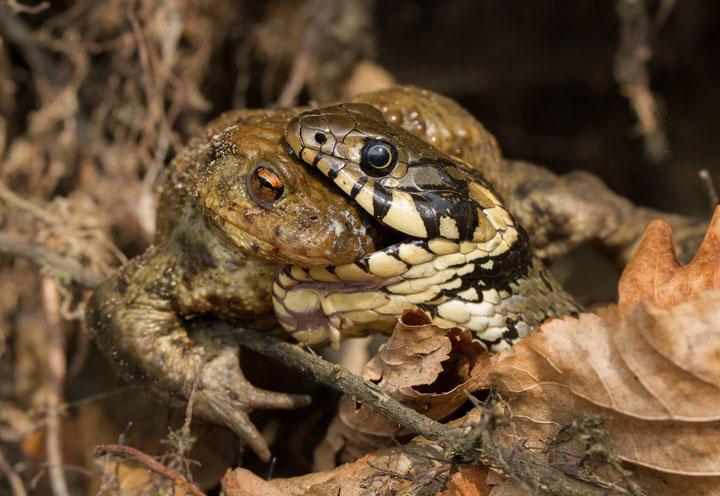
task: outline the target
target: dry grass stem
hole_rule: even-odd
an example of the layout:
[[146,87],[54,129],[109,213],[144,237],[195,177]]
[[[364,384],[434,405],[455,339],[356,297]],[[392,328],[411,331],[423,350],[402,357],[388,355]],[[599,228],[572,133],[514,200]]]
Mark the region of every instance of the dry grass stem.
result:
[[134,461],[142,465],[149,470],[165,478],[195,496],[206,496],[205,493],[190,483],[181,475],[169,469],[146,454],[141,451],[131,447],[117,444],[103,444],[96,447],[96,456],[102,456],[106,455],[123,457]]
[[47,431],[46,438],[46,446],[49,476],[54,496],[70,496],[64,473],[62,454],[61,439],[60,406],[63,402],[63,391],[66,368],[64,349],[64,340],[62,324],[60,313],[60,297],[54,281],[49,277],[44,277],[42,281],[42,298],[46,317],[49,360],[50,382],[48,397],[46,424]]

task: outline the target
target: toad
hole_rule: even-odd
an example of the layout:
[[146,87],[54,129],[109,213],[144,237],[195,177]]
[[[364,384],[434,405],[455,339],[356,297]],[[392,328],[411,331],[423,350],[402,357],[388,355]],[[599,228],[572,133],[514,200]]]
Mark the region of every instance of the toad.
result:
[[194,415],[229,427],[264,460],[270,455],[264,439],[247,417],[254,408],[295,408],[309,403],[308,397],[267,391],[256,388],[245,379],[239,365],[239,349],[230,337],[216,337],[205,331],[198,316],[211,315],[260,329],[272,324],[271,289],[277,263],[294,263],[308,266],[352,260],[374,249],[373,224],[341,195],[330,194],[324,181],[291,158],[282,143],[283,129],[296,111],[232,111],[214,121],[171,162],[161,192],[157,217],[158,228],[154,245],[121,268],[95,291],[88,304],[87,321],[97,344],[124,379],[138,385],[145,391],[171,405],[183,406],[195,386]]

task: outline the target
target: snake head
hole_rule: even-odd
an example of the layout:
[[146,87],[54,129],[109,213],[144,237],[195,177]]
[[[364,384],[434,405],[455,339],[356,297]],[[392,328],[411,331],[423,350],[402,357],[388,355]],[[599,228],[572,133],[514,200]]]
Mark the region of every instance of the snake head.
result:
[[400,127],[386,121],[382,113],[370,104],[350,103],[306,111],[291,120],[286,129],[286,140],[297,156],[303,161],[316,167],[377,220],[389,227],[413,237],[430,239],[438,237],[454,240],[486,241],[513,224],[512,218],[503,207],[501,201],[479,172],[466,163],[443,153],[433,146]]

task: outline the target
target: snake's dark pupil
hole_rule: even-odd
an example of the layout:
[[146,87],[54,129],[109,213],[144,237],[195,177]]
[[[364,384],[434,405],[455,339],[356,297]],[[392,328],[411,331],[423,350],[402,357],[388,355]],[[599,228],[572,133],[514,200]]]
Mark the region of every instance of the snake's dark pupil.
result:
[[360,168],[368,175],[374,177],[379,177],[387,175],[393,170],[397,160],[397,150],[393,144],[385,140],[369,140],[362,146],[361,153]]
[[387,147],[383,145],[376,145],[368,150],[368,161],[374,166],[378,168],[382,168],[387,166],[390,162],[391,158],[391,154]]
[[320,132],[317,132],[315,135],[315,140],[317,143],[322,145],[323,144],[327,141],[327,139],[326,135]]

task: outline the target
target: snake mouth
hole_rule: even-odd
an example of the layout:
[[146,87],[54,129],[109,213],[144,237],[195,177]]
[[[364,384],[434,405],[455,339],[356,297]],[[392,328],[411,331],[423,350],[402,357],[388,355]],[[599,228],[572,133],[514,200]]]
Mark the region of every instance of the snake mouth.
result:
[[[351,225],[358,236],[362,235],[370,239],[367,243],[358,243],[354,257],[345,258],[335,263],[343,263],[357,261],[377,251],[381,251],[390,246],[413,239],[412,237],[384,224],[355,202],[348,199],[352,208],[344,214],[347,221],[341,227],[334,223],[326,226],[329,230],[341,233]],[[306,167],[306,173],[313,178],[326,186],[328,192],[339,197],[336,202],[346,201],[341,192],[336,192],[337,187],[333,182],[314,167]],[[297,264],[306,267],[322,264],[316,263]]]
[[[372,239],[374,247],[374,251],[382,251],[391,246],[408,242],[415,238],[384,224],[380,222],[364,210],[360,209],[360,216],[364,226],[371,226],[368,230],[368,234]],[[369,256],[372,252],[369,252],[357,257],[356,261],[361,258]]]
[[[365,257],[394,245],[414,239],[409,235],[385,224],[372,215],[361,205],[349,198],[355,209],[348,215],[357,217],[354,221],[347,224],[359,225],[364,232],[363,234],[371,241],[358,248],[354,258],[345,262],[358,261]],[[306,166],[306,173],[325,185],[328,191],[339,196],[346,196],[337,190],[337,185],[328,177],[315,167],[303,162]],[[288,141],[287,136],[297,136],[297,131],[289,132],[282,141],[282,145],[290,157],[301,162],[295,150],[296,146],[301,152],[306,149],[298,141],[294,145]],[[290,127],[299,125],[293,120],[289,125]],[[336,225],[329,225],[328,229],[337,229]],[[316,264],[299,264],[308,267]]]

